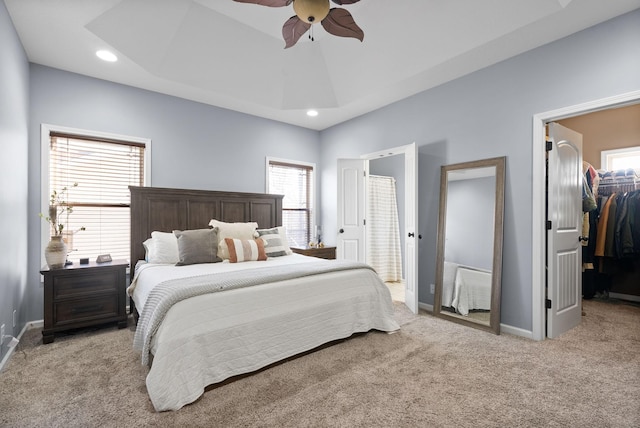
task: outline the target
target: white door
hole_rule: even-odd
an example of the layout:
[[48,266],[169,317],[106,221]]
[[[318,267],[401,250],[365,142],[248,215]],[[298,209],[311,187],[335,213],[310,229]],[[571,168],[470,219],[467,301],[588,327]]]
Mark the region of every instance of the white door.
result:
[[383,156],[404,154],[405,158],[405,231],[405,276],[405,304],[415,314],[418,310],[418,246],[416,241],[418,237],[418,182],[417,178],[418,168],[418,151],[416,143],[365,155],[365,160],[359,159],[338,159],[338,225],[337,258],[362,261],[366,261],[365,238],[365,218],[366,214],[365,173],[369,159],[376,159]]
[[338,214],[337,226],[338,230],[336,254],[337,259],[342,259],[362,262],[366,262],[365,243],[365,206],[366,201],[365,188],[365,160],[359,159],[339,159],[337,168],[338,198],[337,204]]
[[414,313],[418,313],[418,253],[417,249],[418,229],[418,187],[417,172],[418,160],[417,145],[413,143],[410,145],[406,146],[405,155],[405,248],[405,305]]
[[582,135],[555,123],[549,123],[549,135],[551,142],[551,148],[548,152],[548,195],[547,218],[550,223],[547,228],[547,337],[554,338],[578,325],[581,320],[582,259],[580,239],[582,228]]

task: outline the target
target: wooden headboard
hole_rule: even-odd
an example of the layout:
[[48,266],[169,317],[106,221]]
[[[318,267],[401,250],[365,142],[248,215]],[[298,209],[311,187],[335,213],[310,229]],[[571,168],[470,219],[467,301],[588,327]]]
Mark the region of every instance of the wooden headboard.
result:
[[170,232],[174,230],[196,229],[207,228],[210,220],[215,219],[226,222],[257,222],[260,228],[268,228],[282,225],[282,195],[218,191],[195,190],[130,186],[131,200],[130,211],[131,221],[130,262],[133,267],[138,260],[143,260],[145,255],[142,243],[151,236],[152,231]]

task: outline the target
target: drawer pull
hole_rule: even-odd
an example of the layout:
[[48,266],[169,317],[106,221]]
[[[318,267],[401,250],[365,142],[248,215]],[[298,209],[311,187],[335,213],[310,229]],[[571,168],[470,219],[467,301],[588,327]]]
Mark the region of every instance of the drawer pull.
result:
[[102,310],[104,307],[104,305],[92,305],[90,306],[78,307],[72,308],[71,313],[74,314],[79,314],[91,312],[96,312]]

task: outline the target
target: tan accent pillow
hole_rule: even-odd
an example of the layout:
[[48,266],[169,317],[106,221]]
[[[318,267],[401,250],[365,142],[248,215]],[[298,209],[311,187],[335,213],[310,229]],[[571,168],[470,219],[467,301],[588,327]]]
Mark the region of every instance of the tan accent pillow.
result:
[[248,261],[262,261],[267,260],[267,256],[265,252],[264,242],[261,238],[249,240],[234,239],[230,238],[225,238],[229,253],[229,262],[234,263]]
[[258,226],[258,222],[242,222],[230,223],[224,222],[214,219],[209,222],[209,226],[218,228],[218,256],[224,259],[229,259],[229,253],[225,239],[226,238],[249,240],[257,237],[256,232]]

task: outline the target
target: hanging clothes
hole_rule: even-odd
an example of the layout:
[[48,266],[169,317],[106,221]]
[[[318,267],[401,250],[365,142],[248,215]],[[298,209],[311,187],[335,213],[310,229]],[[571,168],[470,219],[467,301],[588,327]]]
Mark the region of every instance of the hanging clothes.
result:
[[[598,293],[602,293],[606,296],[614,284],[618,284],[619,278],[627,278],[636,271],[640,254],[640,180],[633,170],[612,171],[600,172],[595,180],[598,184],[594,191],[598,208],[593,212],[595,219],[595,246],[593,251],[594,263],[596,270],[594,290]],[[637,295],[640,295],[640,280],[638,283]],[[590,225],[594,225],[594,219],[590,219]],[[587,251],[586,258],[590,255]]]
[[603,257],[605,254],[605,248],[607,228],[608,221],[609,215],[609,209],[612,202],[615,198],[615,192],[611,197],[603,196],[602,203],[604,204],[600,211],[600,218],[598,219],[597,234],[597,238],[595,250],[595,256]]
[[598,207],[595,195],[594,183],[597,185],[597,180],[598,174],[590,163],[583,161],[583,180],[582,203],[583,218],[581,239],[582,251],[582,291],[583,297],[590,299],[595,295],[596,273],[594,259],[594,255],[596,240],[596,224],[593,220],[597,218],[598,211]]

